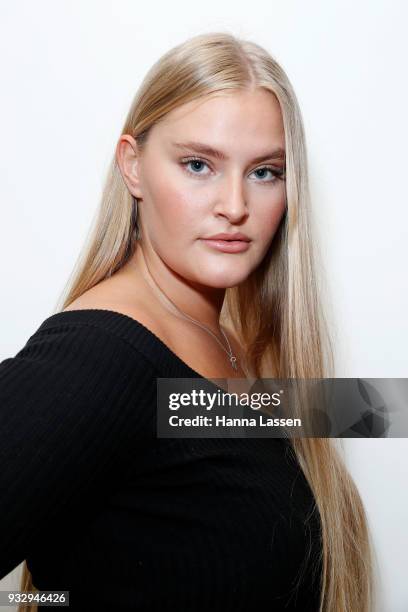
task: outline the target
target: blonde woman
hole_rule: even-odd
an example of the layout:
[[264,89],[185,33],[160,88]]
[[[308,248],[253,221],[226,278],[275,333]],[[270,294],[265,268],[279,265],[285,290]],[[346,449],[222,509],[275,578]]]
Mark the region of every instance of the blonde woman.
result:
[[333,376],[332,350],[320,304],[309,209],[307,162],[302,119],[294,91],[284,71],[263,47],[226,33],[211,33],[195,37],[170,50],[151,68],[134,99],[119,138],[92,235],[56,312],[44,321],[17,355],[0,363],[2,457],[1,572],[3,576],[25,560],[21,589],[69,590],[71,610],[207,611],[294,610],[305,612],[368,612],[373,609],[373,554],[363,502],[331,438],[266,438],[168,439],[156,437],[156,378],[164,377],[242,378],[247,377],[309,378]]

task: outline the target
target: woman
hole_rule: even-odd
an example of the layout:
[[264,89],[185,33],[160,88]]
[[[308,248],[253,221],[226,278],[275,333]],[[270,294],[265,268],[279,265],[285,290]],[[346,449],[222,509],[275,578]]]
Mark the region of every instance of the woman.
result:
[[3,483],[10,488],[3,501],[2,540],[2,576],[26,559],[21,588],[70,591],[70,609],[143,610],[281,610],[367,612],[373,609],[373,557],[366,515],[358,492],[331,438],[256,439],[165,439],[155,436],[156,378],[165,377],[243,378],[248,377],[309,378],[333,376],[333,361],[317,288],[310,222],[306,153],[301,115],[291,84],[279,64],[260,46],[222,32],[196,36],[168,52],[150,69],[132,104],[118,143],[92,237],[57,312],[44,321],[19,353],[1,364],[0,374],[6,457]]

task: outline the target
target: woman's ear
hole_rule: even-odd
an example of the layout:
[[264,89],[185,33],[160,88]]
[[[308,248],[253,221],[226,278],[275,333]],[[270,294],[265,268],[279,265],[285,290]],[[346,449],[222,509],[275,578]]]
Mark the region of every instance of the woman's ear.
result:
[[116,159],[123,178],[131,194],[136,198],[143,199],[140,182],[140,153],[135,139],[131,135],[125,134],[120,137],[116,147]]

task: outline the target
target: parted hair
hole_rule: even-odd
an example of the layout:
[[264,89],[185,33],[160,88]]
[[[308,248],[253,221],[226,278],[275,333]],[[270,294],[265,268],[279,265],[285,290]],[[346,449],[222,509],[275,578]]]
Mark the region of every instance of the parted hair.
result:
[[[335,377],[333,344],[321,295],[322,285],[316,240],[313,228],[308,180],[308,166],[303,122],[297,98],[288,77],[277,61],[260,45],[225,32],[211,32],[195,36],[169,50],[150,68],[135,95],[123,126],[122,133],[133,135],[141,151],[148,141],[151,128],[170,111],[186,103],[209,95],[263,89],[275,95],[281,107],[285,135],[286,209],[270,247],[260,265],[238,286],[227,288],[220,319],[228,323],[241,341],[253,371],[258,377],[294,378],[299,379]],[[372,612],[375,598],[374,562],[375,556],[367,518],[360,494],[346,466],[337,440],[330,438],[290,438],[290,448],[299,463],[315,497],[314,511],[320,514],[322,562],[320,612]],[[57,309],[63,309],[89,289],[121,268],[135,252],[138,238],[137,203],[127,188],[114,155],[109,168],[101,200],[85,245],[68,280]],[[21,583],[21,590],[35,588],[25,561]]]

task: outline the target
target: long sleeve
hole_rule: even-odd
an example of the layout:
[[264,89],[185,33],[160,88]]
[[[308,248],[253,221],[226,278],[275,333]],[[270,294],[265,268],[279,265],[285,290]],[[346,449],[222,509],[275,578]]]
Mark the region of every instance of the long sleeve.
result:
[[41,536],[49,522],[82,514],[87,506],[91,504],[119,479],[150,431],[154,401],[154,365],[126,341],[97,326],[65,323],[33,334],[19,353],[0,362],[0,578],[4,577],[26,558],[41,543]]

